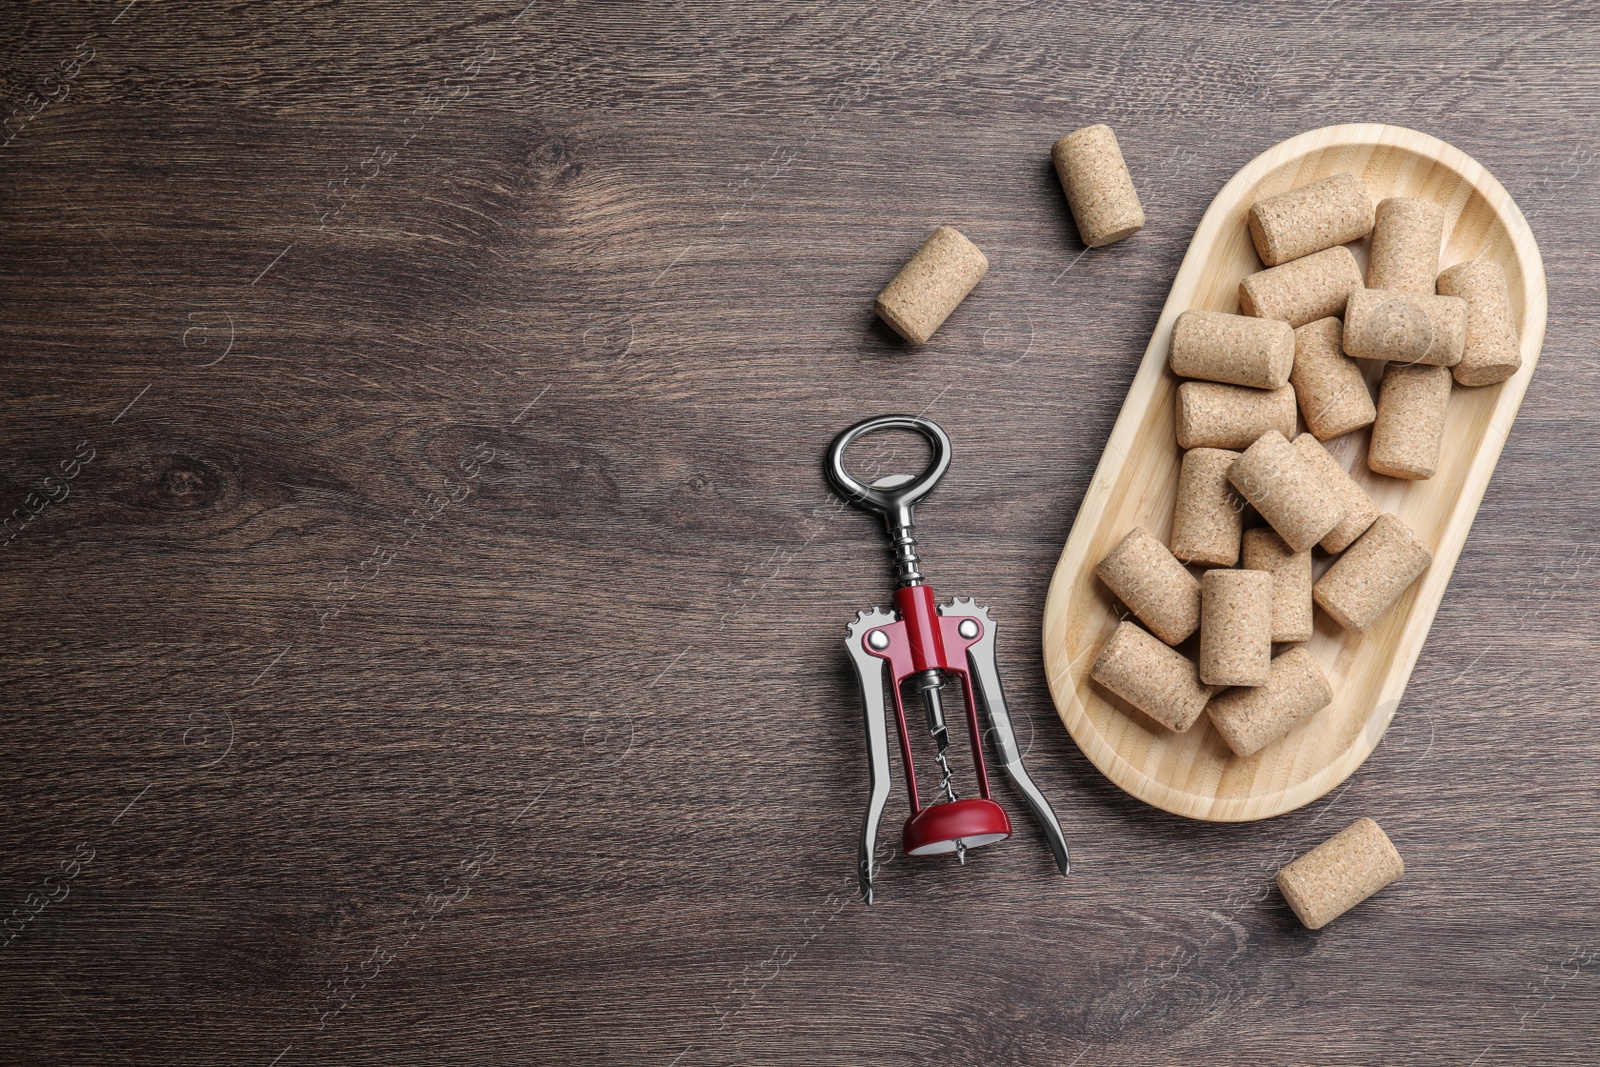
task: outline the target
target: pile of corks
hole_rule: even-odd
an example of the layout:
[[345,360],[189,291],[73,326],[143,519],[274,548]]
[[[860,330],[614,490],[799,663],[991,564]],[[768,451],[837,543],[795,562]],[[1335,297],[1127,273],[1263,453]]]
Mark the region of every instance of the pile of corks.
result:
[[[1239,314],[1186,310],[1174,323],[1169,366],[1184,382],[1177,390],[1176,437],[1183,454],[1169,549],[1144,528],[1133,529],[1101,562],[1096,574],[1147,628],[1121,622],[1090,671],[1095,681],[1169,729],[1184,732],[1204,713],[1238,758],[1252,756],[1331,703],[1333,689],[1303,644],[1312,637],[1315,604],[1347,631],[1368,630],[1431,565],[1432,550],[1396,516],[1382,513],[1321,442],[1372,426],[1366,463],[1377,474],[1411,481],[1431,478],[1438,467],[1452,383],[1473,388],[1503,381],[1520,367],[1521,357],[1506,280],[1499,266],[1482,258],[1438,271],[1445,210],[1428,200],[1398,197],[1374,203],[1357,177],[1342,173],[1255,203],[1248,214],[1249,232],[1265,269],[1242,279]],[[1404,864],[1380,828],[1366,820],[1280,873],[1284,895],[1307,926],[1318,927],[1399,876]],[[1386,361],[1375,405],[1359,360]],[[1347,242],[1369,237],[1369,266],[1365,282]],[[1319,580],[1312,582],[1313,547],[1337,557]],[[1199,629],[1198,663],[1173,647]],[[1267,525],[1244,530],[1246,502]],[[1310,432],[1295,435],[1297,408]],[[1208,567],[1197,580],[1185,564]],[[1367,858],[1352,866],[1350,847]]]
[[[1506,280],[1499,266],[1481,258],[1438,271],[1445,209],[1425,199],[1395,197],[1374,204],[1358,177],[1343,173],[1254,203],[1247,224],[1264,269],[1241,280],[1239,314],[1186,310],[1174,323],[1169,366],[1184,382],[1177,390],[1176,439],[1183,453],[1170,548],[1143,527],[1132,529],[1101,562],[1096,573],[1144,627],[1123,620],[1090,670],[1095,681],[1169,730],[1186,732],[1204,712],[1238,758],[1253,755],[1332,702],[1332,688],[1303,643],[1312,637],[1314,603],[1350,632],[1366,631],[1430,565],[1433,552],[1397,516],[1382,513],[1321,442],[1371,426],[1368,468],[1389,478],[1427,479],[1437,471],[1451,383],[1469,388],[1498,383],[1517,371],[1521,356]],[[1279,872],[1279,888],[1305,926],[1317,929],[1400,876],[1404,862],[1378,824],[1363,818]],[[1097,124],[1057,140],[1051,154],[1084,245],[1099,248],[1142,229],[1145,216],[1113,130]],[[986,256],[954,228],[940,226],[876,299],[877,314],[908,342],[924,344],[989,269]],[[1386,361],[1376,405],[1357,360]],[[1365,281],[1347,243],[1369,237],[1369,267]],[[1311,549],[1339,557],[1313,585]],[[1199,630],[1198,663],[1174,648]],[[1267,524],[1245,530],[1246,504]],[[1297,408],[1309,432],[1296,435]]]

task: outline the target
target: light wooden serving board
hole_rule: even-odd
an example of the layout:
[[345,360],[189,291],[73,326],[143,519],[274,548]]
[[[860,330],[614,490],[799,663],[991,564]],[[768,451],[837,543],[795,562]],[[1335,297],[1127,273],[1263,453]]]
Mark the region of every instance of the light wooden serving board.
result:
[[[1254,159],[1223,187],[1199,224],[1054,573],[1044,613],[1044,657],[1051,691],[1063,723],[1090,760],[1119,787],[1154,806],[1188,817],[1218,821],[1251,821],[1291,811],[1325,794],[1352,773],[1375,748],[1393,718],[1538,359],[1546,326],[1547,296],[1541,257],[1524,217],[1499,182],[1472,158],[1438,139],[1394,125],[1352,124],[1317,129],[1281,143]],[[1410,482],[1374,475],[1365,467],[1367,429],[1324,442],[1384,511],[1396,514],[1434,550],[1434,562],[1418,582],[1364,635],[1345,632],[1319,609],[1310,649],[1336,693],[1332,704],[1251,758],[1235,758],[1204,715],[1186,734],[1171,733],[1089,679],[1093,660],[1118,623],[1120,607],[1093,573],[1102,557],[1137,524],[1168,541],[1181,455],[1175,440],[1174,407],[1178,379],[1167,367],[1173,322],[1182,311],[1196,308],[1238,313],[1238,281],[1262,268],[1247,232],[1247,211],[1256,200],[1347,170],[1361,177],[1374,201],[1397,195],[1424,197],[1445,205],[1446,223],[1441,268],[1482,255],[1504,267],[1519,328],[1523,367],[1500,385],[1452,391],[1439,470],[1431,480]],[[1351,246],[1365,272],[1365,240]],[[1382,364],[1368,367],[1374,397]],[[1332,562],[1316,550],[1316,576]]]

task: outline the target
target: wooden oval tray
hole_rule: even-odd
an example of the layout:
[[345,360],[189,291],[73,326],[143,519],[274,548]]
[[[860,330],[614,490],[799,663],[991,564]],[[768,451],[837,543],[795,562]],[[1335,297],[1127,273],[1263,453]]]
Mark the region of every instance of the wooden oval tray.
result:
[[[1437,139],[1402,127],[1351,123],[1315,130],[1282,142],[1251,161],[1217,195],[1195,233],[1055,570],[1044,613],[1044,657],[1051,691],[1062,721],[1085,754],[1114,783],[1143,801],[1179,815],[1214,821],[1252,821],[1291,811],[1327,793],[1359,767],[1380,741],[1397,708],[1541,351],[1547,316],[1546,282],[1538,247],[1520,211],[1497,180],[1466,154]],[[1432,566],[1365,635],[1346,633],[1318,609],[1315,634],[1307,646],[1329,677],[1335,702],[1251,758],[1235,758],[1204,715],[1186,734],[1173,734],[1089,680],[1089,669],[1119,620],[1112,596],[1094,576],[1096,563],[1138,523],[1165,541],[1170,531],[1180,457],[1173,428],[1177,379],[1166,366],[1173,321],[1191,307],[1238,313],[1238,281],[1261,268],[1246,228],[1246,214],[1254,201],[1343,171],[1358,174],[1375,200],[1397,195],[1427,197],[1447,208],[1442,268],[1484,254],[1504,267],[1520,331],[1523,367],[1498,386],[1452,389],[1439,472],[1431,479],[1415,483],[1378,476],[1366,470],[1366,429],[1325,443],[1381,508],[1402,518],[1435,551]],[[1382,364],[1370,363],[1369,382],[1375,386]],[[1364,240],[1352,247],[1365,271]],[[1330,563],[1317,551],[1317,576]]]

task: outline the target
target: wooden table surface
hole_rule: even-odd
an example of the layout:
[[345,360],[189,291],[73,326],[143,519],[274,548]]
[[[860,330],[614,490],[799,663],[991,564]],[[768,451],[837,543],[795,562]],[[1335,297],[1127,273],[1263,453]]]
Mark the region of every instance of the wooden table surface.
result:
[[[0,1063],[153,1064],[1593,1064],[1600,1060],[1600,919],[1594,604],[1600,581],[1600,241],[1600,10],[1566,3],[1374,4],[572,3],[552,1],[6,4],[0,245],[3,555]],[[1042,675],[1038,626],[1051,570],[1197,219],[1226,179],[1262,149],[1303,130],[1350,120],[1401,123],[1451,141],[1496,173],[1532,220],[1550,278],[1550,326],[1543,357],[1393,728],[1366,766],[1328,798],[1264,824],[1200,825],[1142,806],[1102,779],[1059,726]],[[1002,665],[1033,773],[1060,813],[1075,863],[1063,881],[1010,787],[999,787],[1020,832],[968,862],[891,860],[870,910],[852,892],[866,756],[841,637],[850,619],[891,592],[881,531],[827,493],[818,461],[830,436],[856,418],[925,411],[955,438],[956,464],[919,516],[926,563],[941,593],[979,596],[999,617]],[[1380,820],[1407,859],[1405,879],[1319,934],[1300,929],[1270,882],[1278,867],[1362,814]],[[956,224],[991,257],[991,273],[925,349],[909,350],[872,318],[871,298],[936,223]],[[1084,252],[1048,162],[1053,139],[1093,121],[1115,126],[1148,211],[1148,229],[1121,245]],[[917,457],[893,441],[865,461],[886,472]]]

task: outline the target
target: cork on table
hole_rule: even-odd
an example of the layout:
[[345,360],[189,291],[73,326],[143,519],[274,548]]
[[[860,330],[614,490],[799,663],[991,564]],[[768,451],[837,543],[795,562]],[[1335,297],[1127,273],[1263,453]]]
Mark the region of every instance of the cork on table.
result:
[[1289,864],[1278,873],[1277,884],[1283,896],[1303,925],[1312,930],[1320,929],[1401,877],[1405,870],[1404,860],[1379,825],[1369,818],[1360,818],[1336,835]]
[[938,226],[875,299],[876,313],[903,338],[915,345],[926,344],[939,327],[987,273],[989,264],[982,251],[954,227]]
[[1102,247],[1126,239],[1144,227],[1145,216],[1137,191],[1113,130],[1105,124],[1096,124],[1072,132],[1058,139],[1053,146],[1051,154],[1056,171],[1083,243],[1090,248]]

